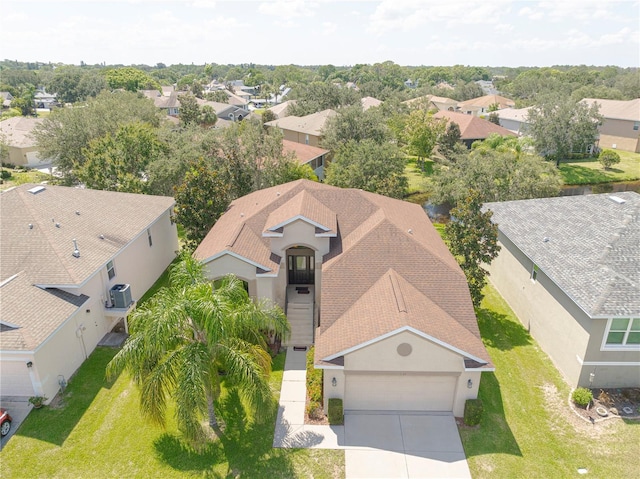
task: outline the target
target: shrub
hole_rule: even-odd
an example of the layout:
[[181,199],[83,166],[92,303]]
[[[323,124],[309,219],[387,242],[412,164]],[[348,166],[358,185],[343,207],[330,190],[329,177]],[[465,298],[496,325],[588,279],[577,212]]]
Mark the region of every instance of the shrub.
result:
[[307,415],[310,419],[317,420],[322,420],[324,417],[324,413],[321,404],[315,402],[311,402],[306,405],[305,411]]
[[572,396],[572,400],[577,406],[585,407],[592,401],[593,397],[591,390],[584,388],[578,388],[573,391]]
[[10,171],[5,169],[2,169],[0,172],[0,178],[3,179],[7,179],[11,178],[12,175]]
[[465,401],[464,417],[464,421],[465,425],[470,426],[475,426],[479,424],[481,420],[483,412],[483,405],[481,399],[469,399]]
[[609,169],[613,165],[619,163],[621,159],[618,153],[612,150],[604,150],[599,154],[598,161],[603,165],[604,169]]
[[601,389],[599,394],[598,396],[598,400],[602,405],[606,407],[610,407],[613,405],[613,401],[609,394],[604,390]]
[[315,419],[320,419],[323,414],[323,410],[322,406],[323,400],[322,381],[323,375],[322,370],[315,368],[313,363],[314,353],[314,349],[312,346],[307,354],[306,361],[306,379],[308,402],[306,409],[308,417]]
[[338,398],[329,398],[328,403],[328,420],[331,425],[341,425],[344,423],[343,408],[343,403],[342,399]]

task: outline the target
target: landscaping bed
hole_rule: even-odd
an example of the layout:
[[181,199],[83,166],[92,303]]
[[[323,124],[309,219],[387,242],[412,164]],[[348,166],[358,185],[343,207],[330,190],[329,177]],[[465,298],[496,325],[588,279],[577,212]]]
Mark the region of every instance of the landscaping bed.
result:
[[570,398],[569,403],[574,412],[586,421],[593,422],[602,420],[607,418],[618,417],[630,419],[640,419],[640,388],[627,388],[597,389],[592,389],[593,397],[592,401],[585,407],[577,406]]

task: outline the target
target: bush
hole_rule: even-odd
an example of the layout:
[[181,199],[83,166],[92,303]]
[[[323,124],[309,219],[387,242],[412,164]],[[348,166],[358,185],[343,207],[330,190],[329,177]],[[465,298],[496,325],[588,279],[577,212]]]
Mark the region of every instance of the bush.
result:
[[577,406],[585,407],[592,401],[593,397],[591,390],[584,388],[578,388],[573,391],[572,396],[572,400]]
[[2,169],[0,172],[0,178],[3,179],[7,179],[11,178],[12,175],[10,171],[5,169]]
[[483,405],[481,399],[469,399],[465,401],[464,417],[464,421],[465,425],[470,426],[475,426],[479,424],[481,420],[483,412]]
[[619,155],[617,152],[610,150],[604,150],[599,154],[598,161],[603,165],[604,169],[609,169],[613,165],[619,163],[621,160]]
[[342,399],[338,398],[329,398],[328,403],[328,420],[331,425],[341,425],[344,423],[343,408],[343,403]]
[[307,414],[310,418],[316,419],[320,419],[323,413],[323,409],[322,405],[323,401],[323,393],[322,386],[323,374],[322,370],[315,368],[313,363],[314,353],[314,349],[312,346],[307,354],[306,360],[306,382],[307,388],[308,404],[306,408]]

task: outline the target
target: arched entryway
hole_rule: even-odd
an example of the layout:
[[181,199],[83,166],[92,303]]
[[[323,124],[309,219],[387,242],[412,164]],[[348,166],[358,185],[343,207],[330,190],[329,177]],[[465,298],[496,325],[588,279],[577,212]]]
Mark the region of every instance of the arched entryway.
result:
[[301,246],[295,246],[287,249],[286,263],[287,267],[287,289],[286,312],[291,328],[291,335],[287,344],[295,346],[305,346],[313,344],[314,317],[315,303],[315,251],[309,247]]
[[311,248],[297,246],[287,249],[287,256],[288,285],[313,285],[315,282],[315,252]]

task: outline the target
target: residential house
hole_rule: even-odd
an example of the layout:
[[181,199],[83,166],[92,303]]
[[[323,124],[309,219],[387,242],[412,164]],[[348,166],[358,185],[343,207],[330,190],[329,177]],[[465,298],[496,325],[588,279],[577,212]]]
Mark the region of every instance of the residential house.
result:
[[331,117],[337,114],[334,110],[329,109],[302,117],[289,116],[264,123],[266,126],[278,128],[282,131],[284,139],[312,146],[319,146],[322,136],[322,132],[327,121]]
[[597,103],[599,107],[599,113],[605,117],[603,123],[599,128],[599,137],[598,146],[602,149],[617,149],[636,153],[640,152],[640,98],[626,101],[597,99],[587,98],[582,101],[590,105]]
[[329,151],[318,147],[303,144],[284,139],[283,140],[283,153],[288,154],[292,154],[297,160],[302,165],[306,164],[310,166],[320,181],[324,180],[324,168],[330,153]]
[[51,164],[51,159],[43,158],[40,155],[34,138],[32,135],[35,126],[41,124],[43,120],[42,118],[16,116],[0,121],[0,131],[2,141],[8,146],[9,158],[4,162],[18,166],[39,167]]
[[364,111],[365,111],[372,107],[377,107],[381,105],[382,103],[383,102],[373,97],[366,96],[368,97],[364,97],[361,99],[361,103],[363,110]]
[[469,115],[473,115],[478,117],[487,115],[491,112],[493,108],[497,107],[497,109],[511,108],[515,107],[515,102],[512,100],[496,94],[491,94],[458,103],[458,111]]
[[2,102],[2,108],[10,108],[13,97],[10,92],[6,91],[0,91],[0,95]]
[[20,185],[1,193],[0,258],[0,295],[2,302],[0,313],[0,391],[2,396],[45,396],[51,400],[107,333],[119,325],[126,331],[128,314],[135,308],[136,302],[149,289],[175,257],[178,246],[177,231],[172,212],[174,202],[173,198],[44,185]]
[[484,140],[491,134],[496,133],[502,136],[516,136],[516,134],[500,126],[486,120],[473,116],[457,112],[447,111],[443,110],[434,114],[434,118],[443,118],[450,122],[458,124],[461,134],[461,140],[469,149],[475,140]]
[[456,111],[458,106],[458,102],[450,98],[449,98],[429,94],[402,102],[412,107],[420,108],[435,111]]
[[491,281],[541,347],[548,355],[572,387],[614,388],[619,387],[640,387],[640,194],[633,192],[534,199],[487,204],[483,207],[493,212],[492,220],[498,225],[501,250],[489,267]]
[[498,110],[494,113],[498,116],[500,126],[520,136],[526,134],[529,124],[528,115],[530,107],[518,109],[512,108],[506,108]]
[[439,412],[463,416],[465,400],[476,397],[482,371],[493,371],[490,358],[482,343],[465,276],[420,206],[356,189],[343,189],[306,180],[299,180],[255,192],[234,201],[193,254],[204,264],[207,275],[214,280],[232,272],[244,281],[252,297],[270,299],[285,310],[291,327],[290,346],[315,346],[315,367],[323,370],[325,409],[329,398],[343,398],[346,413],[367,410]]
[[[246,118],[251,113],[244,106],[210,101],[197,98],[197,102],[200,107],[207,105],[211,106],[214,110],[218,119],[230,121],[240,121]],[[141,90],[142,94],[154,101],[155,106],[166,111],[169,116],[178,117],[180,110],[180,101],[179,99],[181,95],[187,93],[182,91],[174,91],[168,96],[161,95],[157,90]]]
[[287,112],[288,106],[296,103],[296,100],[288,100],[279,104],[271,106],[269,110],[273,112],[277,120],[278,119],[283,118],[289,116]]
[[34,99],[34,105],[37,110],[45,110],[47,111],[54,107],[59,105],[57,99],[57,94],[50,94],[42,90],[35,92]]

